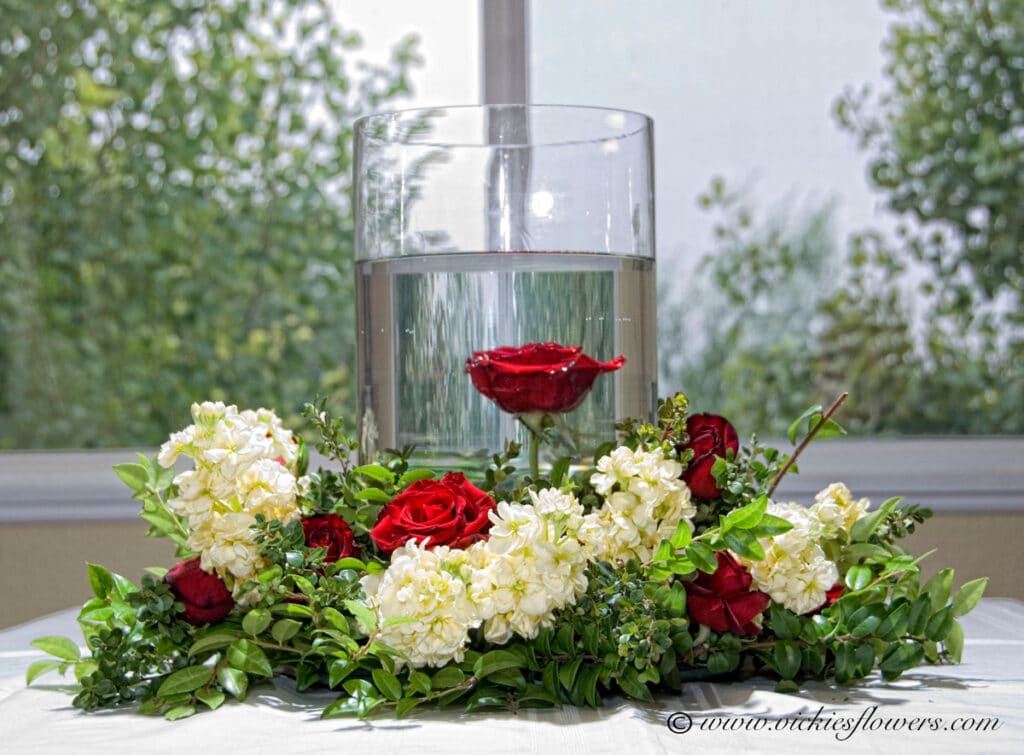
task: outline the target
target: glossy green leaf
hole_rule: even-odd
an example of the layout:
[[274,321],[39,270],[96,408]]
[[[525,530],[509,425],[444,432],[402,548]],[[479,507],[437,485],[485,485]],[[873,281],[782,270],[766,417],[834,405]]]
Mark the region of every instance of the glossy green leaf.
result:
[[697,568],[706,573],[712,574],[716,571],[718,562],[713,549],[703,541],[694,541],[687,547],[685,552],[688,559],[695,564]]
[[218,632],[211,635],[207,635],[196,640],[190,647],[188,653],[189,657],[198,655],[225,647],[240,638],[238,632]]
[[36,639],[31,642],[32,646],[49,654],[58,658],[70,661],[77,661],[80,657],[80,652],[77,644],[67,638],[59,636],[49,636]]
[[955,622],[952,606],[948,606],[935,613],[929,620],[926,629],[925,634],[928,639],[937,642],[941,642],[946,639]]
[[345,600],[344,604],[346,608],[357,620],[363,629],[367,634],[372,634],[377,628],[377,619],[375,614],[363,604],[354,600]]
[[26,673],[26,685],[31,685],[36,678],[51,671],[59,669],[63,665],[61,661],[46,659],[33,662],[29,667]]
[[947,568],[938,572],[929,579],[922,588],[921,592],[929,596],[931,603],[931,611],[934,613],[946,606],[949,601],[954,573],[953,568]]
[[523,664],[521,658],[510,650],[498,649],[483,654],[474,665],[474,677],[481,679],[502,670],[512,668],[519,669]]
[[959,589],[953,600],[953,616],[958,618],[964,616],[974,609],[982,597],[987,586],[989,579],[986,577],[968,581]]
[[261,648],[248,640],[240,639],[231,644],[227,649],[226,658],[231,667],[248,673],[266,677],[270,677],[274,674],[267,656]]
[[435,691],[442,690],[457,686],[461,684],[466,680],[466,676],[464,672],[455,666],[447,666],[434,673],[431,679],[431,689]]
[[952,625],[944,641],[944,646],[946,651],[954,662],[961,663],[964,644],[964,635],[963,630],[960,624],[954,620]]
[[879,667],[885,679],[891,680],[896,678],[906,671],[920,664],[923,654],[923,647],[917,643],[905,642],[891,645],[882,657]]
[[873,578],[873,572],[869,567],[861,565],[850,567],[845,577],[845,584],[848,589],[855,592],[863,589],[869,585]]
[[302,626],[300,622],[290,619],[285,618],[275,622],[271,629],[271,634],[275,641],[283,645],[293,638],[298,633]]
[[403,694],[403,687],[400,681],[391,673],[384,669],[380,668],[372,671],[371,675],[375,686],[388,700],[395,701],[399,700]]
[[692,535],[692,526],[690,522],[684,519],[678,523],[670,541],[672,548],[677,550],[685,548],[691,543]]
[[192,716],[197,712],[194,705],[182,705],[171,708],[164,714],[166,719],[170,721],[178,720]]
[[371,487],[362,490],[356,493],[354,497],[359,501],[370,501],[386,503],[392,499],[392,496],[380,489]]
[[890,498],[876,510],[867,514],[856,521],[851,530],[850,538],[853,543],[865,542],[873,535],[884,520],[902,500],[902,498]]
[[238,669],[225,666],[220,666],[217,671],[217,680],[223,689],[239,700],[244,700],[247,694],[248,686],[248,677],[246,673]]
[[793,679],[800,671],[802,656],[800,648],[795,641],[788,640],[780,640],[774,645],[772,656],[776,669],[783,679]]
[[215,710],[222,705],[226,698],[225,694],[219,690],[204,688],[196,691],[196,698],[201,702],[208,706],[211,710]]
[[249,611],[243,619],[242,624],[243,631],[252,636],[257,636],[266,630],[270,625],[272,621],[272,615],[266,608],[256,608]]
[[176,671],[163,680],[158,691],[158,695],[163,698],[183,693],[191,692],[208,684],[213,678],[214,670],[207,666],[189,666]]
[[747,530],[757,526],[765,515],[768,497],[762,496],[752,502],[732,511],[724,517],[721,526],[723,533],[734,529]]
[[356,467],[352,470],[354,474],[360,474],[379,482],[390,484],[394,484],[394,476],[389,470],[379,465],[371,464]]

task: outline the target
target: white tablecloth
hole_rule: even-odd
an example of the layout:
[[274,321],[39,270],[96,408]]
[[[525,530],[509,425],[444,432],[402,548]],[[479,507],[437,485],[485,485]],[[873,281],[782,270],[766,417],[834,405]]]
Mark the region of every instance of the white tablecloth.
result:
[[[451,753],[685,753],[737,750],[752,752],[821,753],[825,747],[840,752],[916,753],[963,752],[1024,752],[1024,602],[989,598],[963,620],[967,638],[962,665],[917,668],[891,684],[874,677],[860,685],[845,688],[813,683],[800,695],[776,694],[769,679],[740,684],[691,683],[680,695],[664,696],[651,705],[615,700],[598,710],[571,708],[462,714],[457,710],[424,712],[400,721],[383,714],[365,722],[352,719],[318,720],[319,711],[337,695],[327,692],[298,696],[286,679],[255,689],[245,703],[227,703],[219,710],[176,722],[120,711],[84,714],[74,709],[56,674],[41,678],[31,689],[24,686],[24,670],[42,655],[28,644],[36,637],[57,634],[78,638],[72,609],[0,632],[0,753],[409,753],[428,752]],[[857,731],[839,731],[841,720],[861,720]],[[676,729],[692,726],[686,733],[673,733],[666,723],[672,714]],[[960,731],[970,726],[983,726],[983,731]]]

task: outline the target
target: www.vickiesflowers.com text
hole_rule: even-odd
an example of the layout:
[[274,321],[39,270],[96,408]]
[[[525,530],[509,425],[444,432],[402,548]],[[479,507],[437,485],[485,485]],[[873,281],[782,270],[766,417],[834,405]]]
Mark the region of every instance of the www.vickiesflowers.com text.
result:
[[879,714],[879,705],[872,705],[857,714],[849,714],[832,711],[826,712],[823,705],[815,711],[785,716],[692,716],[682,710],[669,714],[666,724],[671,732],[681,734],[697,730],[703,733],[724,732],[832,732],[838,741],[845,741],[858,732],[981,732],[998,730],[1003,724],[997,717],[960,716],[956,717],[889,715]]

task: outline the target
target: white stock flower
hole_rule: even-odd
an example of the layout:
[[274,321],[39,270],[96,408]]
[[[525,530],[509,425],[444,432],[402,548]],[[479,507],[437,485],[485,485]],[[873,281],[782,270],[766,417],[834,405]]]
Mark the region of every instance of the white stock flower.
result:
[[851,492],[843,483],[833,483],[816,495],[814,504],[810,507],[810,511],[822,522],[826,532],[826,536],[832,537],[840,531],[850,532],[857,520],[864,516],[870,504],[869,500],[865,498],[854,501]]
[[602,507],[586,515],[579,533],[591,558],[619,563],[634,558],[645,561],[652,557],[661,540],[670,538],[681,520],[691,521],[696,512],[687,487],[679,478],[682,472],[681,464],[665,457],[661,448],[648,451],[620,447],[597,462],[598,473],[592,476],[591,483],[605,501]]
[[286,466],[294,465],[298,452],[298,442],[271,410],[242,411],[219,402],[205,402],[192,405],[193,425],[172,435],[159,451],[158,462],[165,466],[172,466],[180,455],[190,457],[195,461],[195,469],[176,474],[177,496],[168,502],[170,508],[187,519],[189,530],[188,547],[200,554],[203,569],[214,570],[233,585],[236,599],[243,603],[253,595],[242,596],[239,589],[244,581],[253,579],[266,564],[258,552],[252,527],[258,513],[266,519],[290,523],[301,516],[296,499],[300,484]]
[[492,524],[488,541],[481,547],[486,556],[473,573],[470,591],[484,621],[484,634],[489,641],[500,644],[508,641],[513,634],[529,639],[535,637],[540,628],[552,625],[555,611],[573,604],[586,588],[587,554],[580,545],[578,532],[584,520],[582,507],[573,495],[550,488],[530,493],[532,505],[500,503],[491,516]]
[[773,600],[797,614],[804,614],[825,603],[827,590],[840,578],[836,564],[827,558],[818,541],[825,535],[825,527],[814,512],[796,503],[771,503],[767,506],[766,513],[786,520],[793,524],[793,529],[772,538],[762,538],[760,542],[765,551],[765,558],[759,561],[738,557],[739,561],[748,568],[757,589],[768,594]]
[[442,546],[429,551],[413,542],[393,552],[391,564],[382,575],[366,576],[361,581],[370,606],[376,610],[380,621],[405,616],[416,620],[384,629],[381,639],[406,653],[412,666],[439,665],[462,658],[470,629],[483,624],[483,632],[488,641],[502,645],[514,636],[533,638],[541,628],[553,624],[555,611],[575,603],[587,588],[587,555],[579,541],[579,528],[583,522],[583,509],[574,496],[554,489],[530,492],[532,504],[500,502],[490,516],[492,524],[488,538],[459,551]]
[[442,546],[429,550],[412,540],[392,553],[391,563],[382,575],[364,577],[361,581],[371,609],[375,610],[381,624],[392,618],[407,617],[415,620],[381,628],[381,640],[405,653],[411,666],[443,666],[449,662],[462,660],[469,630],[481,623],[479,613],[469,598],[466,582],[456,573],[458,556],[449,564],[449,556],[461,553]]

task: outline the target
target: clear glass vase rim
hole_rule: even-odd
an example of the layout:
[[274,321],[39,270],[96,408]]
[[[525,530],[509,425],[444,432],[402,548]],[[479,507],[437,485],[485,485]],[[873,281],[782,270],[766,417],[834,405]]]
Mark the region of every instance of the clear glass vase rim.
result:
[[385,122],[400,116],[457,111],[463,112],[508,109],[520,109],[526,111],[556,111],[616,114],[624,116],[634,122],[633,127],[628,123],[615,133],[596,138],[564,139],[493,144],[479,142],[414,140],[407,141],[378,138],[364,133],[363,138],[374,143],[446,148],[519,149],[532,149],[540,147],[553,147],[623,140],[652,130],[653,119],[642,112],[614,107],[583,105],[503,103],[489,103],[487,104],[405,108],[364,115],[354,121],[355,134],[361,134],[373,122]]

